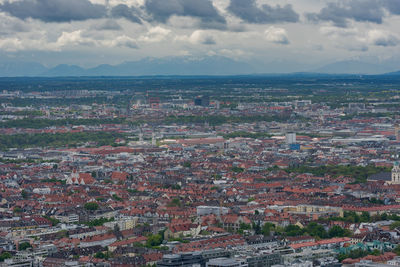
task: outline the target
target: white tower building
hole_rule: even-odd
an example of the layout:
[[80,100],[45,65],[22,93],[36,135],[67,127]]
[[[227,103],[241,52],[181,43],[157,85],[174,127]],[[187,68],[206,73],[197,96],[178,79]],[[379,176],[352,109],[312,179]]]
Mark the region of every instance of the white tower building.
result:
[[286,136],[286,144],[290,145],[291,144],[295,144],[296,142],[296,133],[287,133]]
[[395,162],[392,169],[391,174],[391,184],[400,184],[400,167],[399,162]]

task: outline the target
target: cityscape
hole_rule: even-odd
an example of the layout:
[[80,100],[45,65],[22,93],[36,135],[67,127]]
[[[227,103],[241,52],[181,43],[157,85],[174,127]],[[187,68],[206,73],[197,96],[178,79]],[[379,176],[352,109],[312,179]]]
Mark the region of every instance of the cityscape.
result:
[[162,78],[73,78],[2,78],[0,82],[4,89],[0,94],[0,123],[1,231],[2,265],[7,266],[383,266],[400,264],[400,215],[400,161],[399,76],[321,76],[292,77]]
[[400,0],[0,0],[0,267],[381,267],[400,266]]

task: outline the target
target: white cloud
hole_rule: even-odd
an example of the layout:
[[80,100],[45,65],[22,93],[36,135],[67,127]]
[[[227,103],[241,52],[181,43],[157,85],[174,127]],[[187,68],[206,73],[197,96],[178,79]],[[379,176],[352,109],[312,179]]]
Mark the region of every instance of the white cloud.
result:
[[171,30],[164,28],[160,26],[158,26],[151,28],[148,32],[148,33],[143,36],[142,36],[138,39],[141,41],[152,43],[157,43],[162,41],[166,39],[171,32]]
[[136,49],[138,46],[135,40],[132,38],[128,36],[124,35],[120,36],[119,36],[114,40],[107,43],[112,47],[123,47]]
[[23,44],[20,39],[14,38],[8,38],[4,39],[0,39],[0,49],[5,51],[8,52],[14,52],[25,49],[24,48]]
[[110,39],[98,40],[85,36],[81,30],[70,32],[63,32],[61,36],[59,37],[55,43],[49,45],[55,50],[61,50],[61,48],[68,48],[76,46],[86,46],[103,47],[107,47],[111,48],[115,47],[138,48],[136,40],[126,35],[122,35],[115,37],[110,36]]
[[206,31],[202,30],[197,30],[192,33],[189,39],[191,43],[196,44],[212,45],[216,44],[216,41],[213,35],[210,33]]
[[200,44],[201,45],[212,45],[216,44],[216,39],[214,35],[214,34],[209,31],[203,30],[195,30],[190,36],[188,35],[175,36],[175,41],[189,42],[190,43],[196,45]]
[[273,43],[286,45],[289,44],[288,34],[287,34],[286,30],[282,28],[279,28],[272,26],[265,31],[266,40]]
[[371,44],[378,46],[397,46],[399,43],[399,38],[393,34],[388,31],[380,30],[374,29],[376,30],[370,30],[367,35],[367,41]]
[[324,26],[319,29],[320,33],[328,37],[333,38],[341,38],[345,37],[354,36],[358,34],[359,32],[357,29],[353,28],[341,28],[330,26]]
[[218,54],[231,58],[238,60],[242,59],[247,57],[251,54],[240,49],[222,49],[218,51]]
[[96,41],[90,38],[82,36],[82,30],[76,30],[78,31],[68,32],[63,32],[59,38],[57,40],[55,44],[58,48],[68,46],[76,46],[80,45],[87,46],[91,46],[96,45]]

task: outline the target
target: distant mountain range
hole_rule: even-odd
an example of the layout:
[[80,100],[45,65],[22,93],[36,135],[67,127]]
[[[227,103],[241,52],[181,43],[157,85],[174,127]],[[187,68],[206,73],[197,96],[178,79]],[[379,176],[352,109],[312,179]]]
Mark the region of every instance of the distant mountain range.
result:
[[126,62],[116,65],[111,65],[105,64],[86,69],[75,65],[59,65],[53,68],[47,68],[39,63],[30,62],[26,63],[0,63],[0,77],[31,76],[47,76],[51,77],[60,76],[139,76],[162,75],[226,75],[249,74],[257,72],[253,67],[246,63],[240,62],[224,57],[212,57],[198,58],[174,57],[159,59],[148,58],[137,61],[130,62]]
[[320,73],[337,74],[381,74],[386,73],[392,71],[391,69],[383,65],[377,64],[368,63],[359,61],[351,60],[346,61],[341,61],[325,65],[325,66],[312,70],[312,72]]
[[[36,76],[41,77],[74,76],[134,76],[179,75],[241,75],[267,73],[263,70],[272,68],[269,64],[267,69],[260,65],[256,67],[251,64],[234,60],[224,57],[211,56],[202,58],[176,57],[163,58],[159,59],[151,58],[146,58],[138,61],[126,62],[116,65],[103,64],[92,68],[85,68],[75,65],[67,65],[63,64],[52,68],[48,68],[41,64],[36,62],[0,62],[0,77],[20,77],[27,76],[32,77]],[[326,65],[316,69],[312,69],[301,73],[306,74],[381,74],[400,75],[400,71],[394,72],[395,68],[389,68],[379,64],[374,64],[357,61],[341,61]]]

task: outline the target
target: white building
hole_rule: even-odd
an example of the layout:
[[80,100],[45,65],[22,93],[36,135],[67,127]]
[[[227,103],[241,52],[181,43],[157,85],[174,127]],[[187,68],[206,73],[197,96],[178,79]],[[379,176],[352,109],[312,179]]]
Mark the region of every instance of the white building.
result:
[[387,182],[389,184],[400,184],[400,167],[399,162],[395,162],[393,165],[393,167],[391,173],[391,181]]
[[248,265],[246,260],[245,259],[227,258],[218,258],[214,259],[210,259],[210,261],[205,265],[208,267],[247,267]]
[[197,209],[197,216],[203,216],[213,214],[217,216],[224,215],[228,213],[229,212],[229,208],[224,207],[212,206],[198,206]]
[[296,133],[287,133],[286,136],[286,144],[290,145],[291,144],[295,144],[296,142]]

